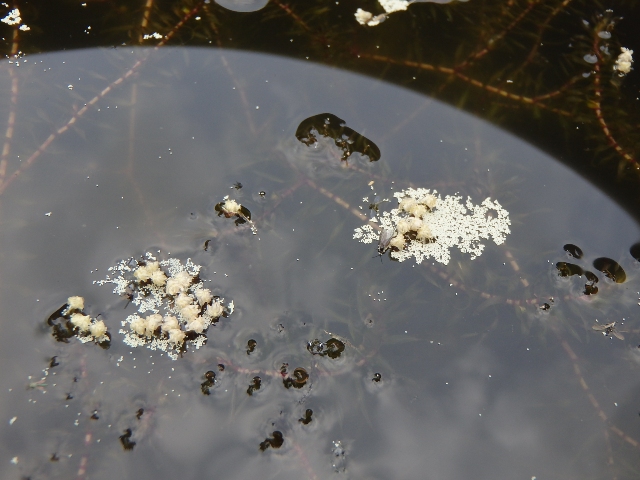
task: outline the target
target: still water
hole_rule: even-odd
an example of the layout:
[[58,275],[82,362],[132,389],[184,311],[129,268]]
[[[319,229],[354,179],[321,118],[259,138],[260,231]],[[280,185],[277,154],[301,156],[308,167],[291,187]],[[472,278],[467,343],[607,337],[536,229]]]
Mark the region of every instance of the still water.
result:
[[[11,159],[2,193],[0,247],[2,334],[0,477],[5,478],[226,478],[567,479],[638,478],[640,329],[637,325],[640,263],[629,252],[640,237],[639,225],[600,191],[539,150],[481,120],[432,99],[375,80],[308,63],[264,55],[190,48],[160,50],[123,48],[34,55],[13,72],[21,81]],[[110,284],[98,285],[122,259],[134,267],[148,251],[159,260],[178,259],[200,265],[199,280],[235,309],[206,330],[207,343],[172,360],[165,352],[123,344],[122,322],[137,309]],[[489,197],[509,212],[511,232],[500,246],[489,240],[478,259],[452,248],[450,263],[394,261],[389,251],[353,239],[354,229],[398,205],[392,194],[410,187],[434,189],[443,197],[456,194],[477,204]],[[84,313],[105,322],[112,338],[108,349],[72,336],[67,343],[56,341],[46,320],[76,294],[85,298]],[[316,133],[317,142],[307,146],[295,137],[303,120],[328,112],[380,149],[379,161],[355,151],[345,160],[334,140]],[[219,214],[215,207],[231,198],[250,212],[250,223]],[[10,105],[11,91],[1,93],[2,105]],[[40,154],[38,148],[53,132],[55,137]],[[104,88],[125,75],[126,79],[105,93]]]

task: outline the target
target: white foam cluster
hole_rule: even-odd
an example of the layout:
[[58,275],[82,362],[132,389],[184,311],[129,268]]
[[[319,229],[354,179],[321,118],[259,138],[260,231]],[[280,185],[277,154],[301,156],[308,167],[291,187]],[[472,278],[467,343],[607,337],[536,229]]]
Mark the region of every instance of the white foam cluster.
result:
[[188,346],[198,349],[206,342],[206,330],[224,314],[232,314],[234,307],[233,301],[224,306],[224,298],[215,297],[198,278],[201,266],[195,264],[189,259],[183,264],[179,259],[173,258],[159,261],[150,253],[146,253],[144,262],[137,262],[133,259],[124,260],[109,269],[109,275],[103,280],[94,283],[101,285],[114,284],[114,294],[130,296],[132,304],[137,305],[137,313],[128,316],[122,323],[122,328],[118,332],[124,335],[124,342],[132,347],[145,346],[153,350],[164,350],[172,359],[177,359],[179,352]]
[[472,260],[483,253],[485,246],[480,240],[491,238],[498,245],[503,243],[510,232],[510,221],[508,212],[497,202],[487,198],[479,205],[475,205],[469,196],[464,203],[461,196],[449,195],[442,199],[436,190],[410,188],[394,194],[398,202],[398,207],[386,212],[369,223],[355,229],[353,238],[367,244],[378,241],[382,232],[388,232],[391,257],[401,262],[414,256],[418,264],[429,258],[447,265],[451,258],[450,249],[456,246],[462,253],[469,253]]
[[374,26],[378,25],[386,19],[388,15],[395,12],[407,10],[408,6],[414,1],[398,0],[379,0],[379,3],[385,11],[385,13],[374,16],[371,12],[366,11],[360,8],[358,8],[355,14],[356,21],[362,25],[370,26]]
[[623,76],[631,71],[632,67],[633,60],[632,56],[634,51],[624,47],[621,47],[621,52],[616,60],[614,67],[614,70],[618,71],[619,76]]
[[11,25],[11,26],[20,24],[22,22],[21,15],[19,9],[16,8],[10,11],[9,11],[7,15],[3,18],[0,21],[7,24],[7,25]]
[[[22,21],[21,16],[19,9],[16,8],[8,12],[8,13],[4,18],[0,19],[0,21],[6,24],[12,26],[19,25],[21,26],[18,28],[22,31],[29,31],[31,28],[24,24],[20,25]],[[2,4],[5,5],[7,4]]]

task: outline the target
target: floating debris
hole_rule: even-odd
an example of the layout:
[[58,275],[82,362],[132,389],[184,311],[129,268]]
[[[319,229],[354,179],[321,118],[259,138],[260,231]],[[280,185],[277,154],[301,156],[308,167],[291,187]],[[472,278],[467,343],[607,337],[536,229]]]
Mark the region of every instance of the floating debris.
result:
[[[284,386],[288,389],[292,387],[298,389],[299,389],[306,385],[309,378],[309,374],[304,368],[298,367],[293,371],[292,375],[282,379]],[[286,366],[283,372],[281,369],[283,376],[286,375]]]
[[205,380],[201,385],[201,390],[204,395],[210,395],[211,391],[211,388],[215,385],[216,379],[216,373],[210,370],[205,373],[204,378],[205,376]]
[[584,295],[594,295],[598,293],[598,288],[596,285],[599,281],[598,277],[592,272],[583,270],[579,265],[566,262],[558,262],[555,267],[558,271],[558,275],[562,277],[578,276],[582,277],[584,275],[587,280],[583,292]]
[[261,451],[265,451],[269,447],[276,449],[280,448],[284,442],[283,434],[279,431],[275,431],[272,433],[272,437],[264,439],[266,441],[261,442],[259,447]]
[[571,256],[578,259],[582,258],[583,254],[582,250],[577,246],[572,244],[565,244],[563,248],[565,252],[566,252]]
[[[150,253],[146,253],[143,260],[137,261],[132,258],[123,260],[113,267],[109,267],[109,274],[105,280],[93,282],[99,285],[114,284],[113,293],[126,296],[138,308],[138,312],[128,316],[122,323],[123,328],[118,331],[125,336],[124,342],[131,347],[146,346],[151,349],[165,351],[174,360],[190,345],[198,349],[206,343],[206,330],[221,317],[226,317],[232,313],[234,308],[233,301],[224,306],[224,299],[213,295],[209,289],[205,288],[199,277],[200,266],[195,264],[189,259],[183,264],[176,258],[159,261]],[[150,312],[147,316],[138,315]]]
[[327,356],[332,359],[336,359],[340,357],[343,352],[345,348],[345,344],[341,341],[335,338],[331,338],[325,342],[321,342],[320,340],[316,339],[307,343],[307,350],[314,355]]
[[[485,246],[480,240],[492,238],[497,245],[504,243],[506,235],[510,233],[510,221],[508,212],[497,202],[487,198],[479,205],[474,205],[469,197],[464,204],[460,195],[447,196],[443,199],[435,190],[409,188],[404,191],[393,193],[399,204],[397,208],[371,219],[369,223],[355,229],[353,238],[367,244],[377,241],[379,254],[389,249],[392,258],[401,262],[414,256],[419,265],[424,259],[433,258],[440,263],[447,264],[450,260],[450,248],[457,247],[461,252],[470,254],[472,260],[481,255]],[[393,232],[393,236],[387,242],[388,232]]]
[[[48,326],[52,327],[52,334],[57,341],[67,343],[71,337],[77,337],[80,342],[85,343],[92,341],[104,348],[109,348],[111,338],[104,321],[93,318],[84,314],[84,298],[80,296],[72,296],[67,299],[67,303],[50,315],[46,322]],[[52,357],[52,362],[54,361],[56,357]]]
[[598,324],[592,326],[592,330],[600,331],[605,336],[611,337],[614,336],[620,340],[624,340],[624,336],[620,332],[616,330],[616,326],[617,322],[615,321],[606,324],[602,324],[596,323]]
[[131,429],[127,428],[124,432],[124,434],[119,437],[120,441],[122,445],[125,450],[133,450],[133,449],[136,444],[136,442],[131,440],[133,433]]
[[386,12],[375,16],[371,13],[358,8],[355,14],[355,18],[361,25],[372,26],[376,26],[386,20],[388,15],[395,12],[407,10],[408,6],[416,0],[406,1],[408,0],[379,0],[379,3]]
[[312,422],[312,417],[313,411],[310,409],[306,409],[304,417],[300,417],[298,421],[304,425],[307,425]]
[[232,199],[231,200],[228,195],[223,198],[223,201],[216,204],[214,208],[217,213],[218,211],[218,216],[225,216],[225,218],[235,218],[235,223],[237,226],[248,223],[253,234],[257,235],[257,229],[251,219],[251,213],[248,209]]
[[601,257],[594,260],[593,263],[593,267],[605,274],[606,277],[617,283],[624,283],[626,280],[626,274],[623,268],[615,261],[609,258]]
[[332,466],[336,472],[344,472],[346,468],[346,451],[343,446],[341,441],[333,441],[332,455],[333,457],[332,462]]
[[619,76],[623,76],[631,71],[632,67],[633,60],[632,56],[634,51],[627,48],[621,46],[621,52],[616,60],[614,67],[613,66],[614,71],[617,71]]
[[370,162],[378,161],[381,156],[380,150],[376,144],[356,131],[346,126],[345,121],[334,115],[329,113],[324,113],[307,118],[302,121],[297,128],[295,136],[299,141],[308,146],[314,145],[317,141],[316,134],[325,137],[332,138],[336,146],[343,151],[341,161],[347,161],[350,156],[355,152],[368,157]]
[[247,395],[252,396],[254,392],[260,389],[261,387],[261,377],[257,376],[253,377],[253,378],[251,383],[247,390]]

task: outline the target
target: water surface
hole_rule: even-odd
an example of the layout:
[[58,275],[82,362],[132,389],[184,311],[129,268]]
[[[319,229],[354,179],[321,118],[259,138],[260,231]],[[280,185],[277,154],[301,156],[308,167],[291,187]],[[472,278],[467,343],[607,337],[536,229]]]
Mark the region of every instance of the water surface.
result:
[[[133,76],[116,86],[52,142],[3,192],[1,244],[2,360],[2,444],[0,464],[2,478],[203,478],[472,478],[637,478],[640,429],[637,397],[639,264],[628,251],[640,235],[638,225],[595,187],[538,150],[480,120],[437,101],[382,82],[303,62],[256,54],[187,48],[156,51],[141,49],[93,50],[33,56],[15,72],[23,78],[9,174],[26,161],[49,135],[65,125],[77,111],[141,59],[146,59]],[[125,346],[117,329],[134,308],[107,287],[95,285],[117,261],[147,253],[202,264],[201,277],[215,293],[235,302],[236,311],[207,332],[208,344],[174,361],[161,352]],[[487,241],[484,254],[474,260],[454,250],[450,264],[397,262],[352,238],[354,230],[373,214],[364,198],[377,202],[411,185],[471,197],[476,204],[491,196],[510,212],[512,232],[502,246]],[[44,321],[72,295],[84,296],[87,314],[103,318],[113,336],[109,350],[73,339],[67,344],[56,342]],[[345,163],[331,138],[307,147],[295,137],[300,122],[326,111],[380,147],[381,158],[374,162],[356,152]],[[257,232],[217,214],[214,207],[228,195],[250,210]],[[585,276],[560,277],[557,262],[569,262],[598,276],[598,293],[584,295]],[[308,343],[336,338],[345,348],[338,358],[310,353]],[[625,283],[616,283],[593,265],[601,256],[615,261],[626,271]],[[295,368],[304,368],[310,379],[299,388],[284,388]],[[616,322],[624,341],[592,329],[597,324]],[[217,372],[208,396],[201,389],[209,370]],[[564,245],[575,244],[585,253],[578,259],[565,252]],[[281,431],[283,446],[259,448]],[[261,388],[246,393],[258,375]]]

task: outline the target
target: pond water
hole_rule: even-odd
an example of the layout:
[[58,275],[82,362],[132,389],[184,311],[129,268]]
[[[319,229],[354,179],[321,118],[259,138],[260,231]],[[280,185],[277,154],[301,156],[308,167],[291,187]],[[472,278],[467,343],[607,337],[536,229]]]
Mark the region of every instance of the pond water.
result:
[[[5,478],[374,478],[493,479],[638,478],[640,330],[637,326],[640,264],[630,253],[640,236],[637,222],[591,184],[537,149],[483,121],[430,98],[375,80],[306,62],[227,50],[122,48],[33,55],[11,74],[21,78],[10,169],[2,188],[0,248],[2,335],[0,477]],[[191,342],[175,361],[164,351],[126,345],[119,330],[137,307],[108,284],[98,285],[120,261],[138,269],[147,251],[158,260],[178,259],[200,265],[199,280],[236,308],[206,330],[206,344],[196,350]],[[424,188],[480,203],[489,197],[509,212],[510,232],[501,246],[486,239],[483,254],[474,259],[454,247],[449,263],[394,261],[392,251],[354,240],[354,230],[399,205],[392,194],[409,188]],[[108,348],[73,337],[58,343],[47,320],[75,295],[84,297],[84,313],[105,323],[111,336]],[[295,134],[304,120],[328,112],[380,150],[379,161],[355,151],[343,161],[344,151],[316,125],[317,142],[306,146]],[[233,199],[251,214],[222,216],[216,206]],[[0,93],[2,105],[11,103],[11,90]],[[40,148],[52,132],[55,141]]]

